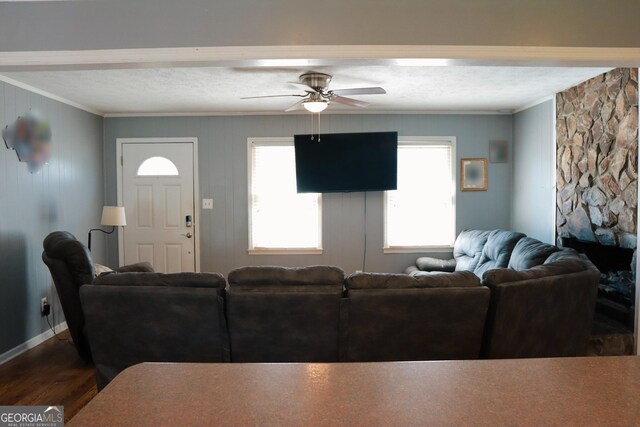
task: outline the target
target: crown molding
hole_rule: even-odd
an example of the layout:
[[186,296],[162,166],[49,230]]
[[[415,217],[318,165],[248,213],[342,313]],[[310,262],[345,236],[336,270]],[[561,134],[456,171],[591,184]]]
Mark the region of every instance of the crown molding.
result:
[[[170,112],[148,113],[108,113],[104,114],[104,118],[123,118],[166,117],[205,117],[210,116],[214,117],[223,116],[286,116],[309,115],[307,111],[293,112],[273,111],[251,112],[214,112]],[[393,111],[379,110],[370,110],[366,111],[341,111],[323,112],[321,116],[334,115],[512,115],[511,110],[507,111],[481,110],[410,110],[406,111],[398,110]]]
[[13,86],[26,90],[62,103],[99,116],[104,116],[104,113],[87,106],[49,92],[24,83],[0,74],[0,81],[4,82]]

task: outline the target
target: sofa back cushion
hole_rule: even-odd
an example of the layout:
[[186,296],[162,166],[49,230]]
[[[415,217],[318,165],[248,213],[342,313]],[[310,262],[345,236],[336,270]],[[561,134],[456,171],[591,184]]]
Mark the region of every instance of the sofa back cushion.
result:
[[453,253],[456,262],[455,271],[474,271],[480,259],[484,247],[487,241],[490,231],[476,230],[463,230],[458,236],[455,242]]
[[81,287],[80,295],[86,318],[86,332],[94,358],[98,388],[100,390],[120,372],[130,366],[144,362],[228,362],[230,358],[228,331],[224,311],[224,299],[219,289],[211,287],[157,286],[117,284],[117,286],[107,285],[86,285]]
[[296,267],[291,268],[276,266],[251,266],[236,269],[230,272],[228,276],[229,283],[237,287],[241,286],[252,287],[267,285],[281,287],[319,285],[342,286],[344,281],[344,271],[338,267],[332,266],[318,266]]
[[519,240],[514,248],[507,267],[519,271],[526,270],[532,267],[543,264],[552,253],[559,251],[560,250],[556,246],[544,243],[530,237],[524,237]]
[[377,273],[356,273],[349,276],[345,281],[345,286],[347,290],[365,289],[410,289],[433,288],[466,287],[475,287],[480,286],[480,281],[478,277],[471,272],[463,271],[449,273],[437,272],[439,273],[420,272],[416,272],[411,275],[401,274]]
[[557,251],[549,255],[549,256],[544,262],[544,264],[549,264],[564,260],[579,260],[582,262],[588,261],[590,265],[591,264],[586,257],[577,252],[575,249],[569,248],[559,248]]
[[484,272],[496,268],[504,268],[508,266],[511,255],[515,246],[519,240],[526,236],[522,233],[503,230],[493,230],[490,233],[484,246],[480,260],[474,270],[474,273],[481,278]]
[[590,261],[583,255],[581,255],[572,250],[558,250],[551,255],[548,262],[520,271],[509,268],[502,268],[489,270],[484,273],[482,279],[483,284],[490,287],[505,283],[534,279],[538,279],[551,276],[556,276],[575,273],[585,271],[593,267]]
[[341,361],[354,362],[418,360],[475,359],[479,356],[484,324],[490,296],[490,292],[485,286],[470,287],[414,289],[409,288],[383,289],[348,289],[348,299],[343,300],[347,306],[342,318],[341,335]]
[[98,285],[133,286],[153,286],[195,288],[214,288],[223,290],[226,285],[226,281],[222,275],[218,273],[194,273],[190,272],[174,273],[140,272],[131,272],[121,273],[113,272],[108,274],[104,274],[94,279],[93,284]]
[[232,362],[338,362],[338,345],[340,310],[344,280],[344,273],[340,268],[328,266],[315,266],[300,268],[268,267],[246,267],[234,270],[228,274],[229,286],[227,296],[227,315],[232,350]]

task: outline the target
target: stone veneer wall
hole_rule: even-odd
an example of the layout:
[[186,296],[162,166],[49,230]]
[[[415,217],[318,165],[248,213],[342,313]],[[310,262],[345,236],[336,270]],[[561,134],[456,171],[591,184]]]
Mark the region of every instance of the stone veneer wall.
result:
[[557,193],[556,227],[558,240],[563,237],[572,237],[585,241],[598,242],[605,245],[635,248],[637,227],[638,149],[638,69],[615,69],[556,95]]

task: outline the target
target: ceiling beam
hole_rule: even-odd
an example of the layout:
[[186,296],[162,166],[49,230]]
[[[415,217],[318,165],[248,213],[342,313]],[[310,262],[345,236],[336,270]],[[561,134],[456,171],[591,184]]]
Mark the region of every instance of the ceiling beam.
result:
[[459,66],[479,65],[484,66],[528,66],[635,67],[640,66],[640,48],[490,46],[393,46],[255,46],[159,48],[52,51],[0,52],[0,71],[74,70],[84,69],[154,68],[205,66],[286,67],[309,67],[329,65]]

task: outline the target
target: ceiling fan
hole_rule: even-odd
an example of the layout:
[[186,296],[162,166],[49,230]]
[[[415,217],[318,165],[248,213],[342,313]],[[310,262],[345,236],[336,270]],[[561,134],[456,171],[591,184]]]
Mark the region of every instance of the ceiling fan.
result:
[[324,73],[312,72],[299,75],[299,82],[289,82],[289,84],[306,92],[304,95],[298,94],[274,95],[244,97],[240,99],[251,99],[295,96],[303,98],[284,111],[288,112],[304,108],[308,111],[314,113],[319,113],[325,110],[332,102],[345,105],[362,108],[367,107],[369,103],[344,96],[345,95],[358,95],[385,94],[386,92],[382,87],[375,87],[353,88],[331,90],[327,89],[333,76]]

